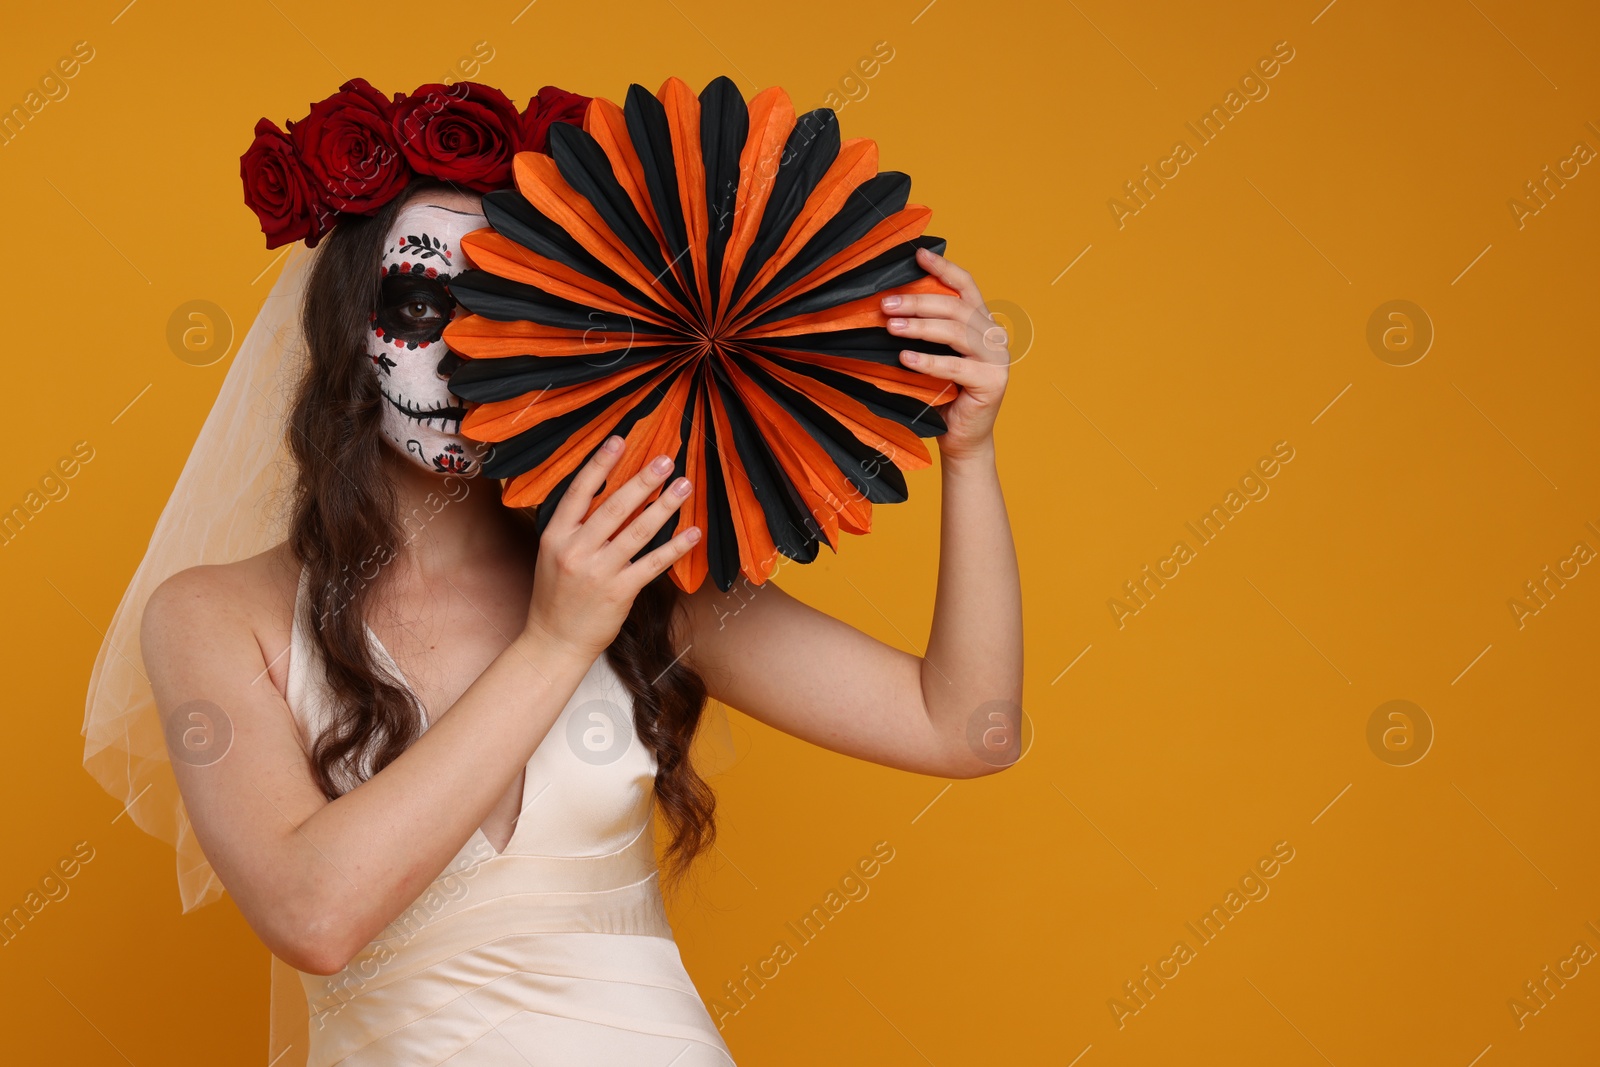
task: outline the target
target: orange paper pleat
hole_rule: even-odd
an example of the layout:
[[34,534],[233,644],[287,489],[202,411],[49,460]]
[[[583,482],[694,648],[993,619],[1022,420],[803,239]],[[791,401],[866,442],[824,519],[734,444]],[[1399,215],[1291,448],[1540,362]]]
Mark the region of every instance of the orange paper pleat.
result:
[[610,432],[622,412],[613,407],[607,411],[605,417],[589,424],[562,444],[553,456],[539,467],[511,479],[504,490],[503,503],[511,507],[536,507],[542,503],[557,484],[580,465],[593,450]]
[[666,249],[664,234],[649,197],[642,165],[628,133],[624,110],[613,102],[596,97],[587,110],[584,128],[594,138],[611,162],[614,175],[651,231],[660,247]]
[[[877,173],[878,153],[874,142],[863,137],[844,141],[838,155],[817,186],[811,193],[778,249],[756,274],[729,314],[736,320],[742,309],[805,245],[822,227],[832,220],[854,190]],[[813,287],[817,281],[805,286],[803,278],[788,289],[799,291]],[[873,233],[882,228],[881,223],[859,241],[852,244],[852,248],[871,239]],[[921,233],[919,229],[903,239],[907,240]]]
[[[682,443],[679,432],[691,375],[680,374],[665,396],[652,412],[636,420],[624,439],[624,452],[607,476],[604,489],[591,504],[590,514],[613,493],[642,470],[649,461],[664,453],[675,458]],[[619,528],[623,529],[659,496],[669,482],[665,482],[650,493]]]
[[923,293],[955,295],[955,291],[930,275],[897,288],[822,310],[779,320],[762,326],[741,330],[740,338],[753,340],[866,327],[885,327],[889,317],[881,310],[881,297],[890,294]]
[[443,331],[443,338],[452,349],[471,358],[499,358],[522,355],[553,357],[587,356],[615,352],[626,352],[638,347],[682,341],[680,336],[668,334],[629,334],[596,329],[577,331],[535,323],[525,320],[501,321],[470,314],[451,322]]
[[706,491],[706,442],[703,429],[705,416],[704,393],[697,393],[690,421],[694,430],[689,441],[685,475],[692,481],[692,494],[679,511],[679,530],[698,525],[703,535],[691,550],[673,564],[671,570],[675,584],[686,592],[694,592],[705,579],[709,569],[708,552],[709,507]]
[[637,258],[621,239],[614,234],[591,204],[562,178],[553,158],[535,153],[524,152],[516,155],[513,168],[518,189],[534,206],[573,237],[584,248],[617,274],[640,290],[657,296],[664,304],[686,319],[692,319],[692,314],[657,283],[652,274]]
[[579,408],[641,376],[657,371],[675,357],[664,357],[663,360],[642,363],[601,379],[573,386],[557,388],[505,400],[472,405],[462,424],[462,434],[475,441],[494,442],[505,440],[542,422]]
[[483,230],[468,235],[461,240],[474,266],[496,275],[533,286],[547,293],[598,309],[639,318],[663,326],[673,325],[672,321],[657,309],[643,306],[623,296],[611,287],[556,261],[543,257],[521,245],[490,230]]
[[[707,252],[709,229],[706,196],[706,175],[700,135],[701,109],[699,101],[688,85],[679,78],[673,77],[664,82],[658,95],[667,115],[671,137],[681,211],[684,219],[691,265],[679,275],[686,290],[699,294],[709,294]],[[692,271],[693,278],[684,277]]]
[[[527,507],[539,505],[568,473],[576,469],[611,432],[623,416],[639,402],[639,391],[632,391],[608,407],[590,423],[567,439],[544,464],[511,480],[506,489],[502,502],[511,507]],[[672,369],[666,368],[641,387],[646,389],[659,384]]]
[[859,401],[834,387],[802,374],[758,354],[752,354],[752,359],[764,369],[820,406],[864,444],[886,455],[902,470],[921,469],[931,465],[931,455],[922,439],[905,426],[876,414]]
[[885,365],[849,357],[794,350],[773,348],[763,351],[847,374],[886,391],[913,397],[931,405],[938,405],[954,399],[960,389],[951,382],[903,367]]
[[[740,313],[733,327],[740,330],[767,310],[821,285],[835,277],[867,262],[920,235],[931,218],[931,211],[920,205],[913,205],[883,220],[861,238],[830,258],[813,271],[756,305],[748,307]],[[939,282],[942,291],[952,293],[956,292]],[[936,281],[930,274],[927,279]]]
[[[755,236],[770,196],[786,142],[797,120],[792,102],[784,90],[774,86],[759,93],[749,104],[749,133],[740,160],[740,174],[733,224],[721,269],[719,309],[728,309],[734,283]],[[719,323],[727,318],[725,311],[718,314]]]

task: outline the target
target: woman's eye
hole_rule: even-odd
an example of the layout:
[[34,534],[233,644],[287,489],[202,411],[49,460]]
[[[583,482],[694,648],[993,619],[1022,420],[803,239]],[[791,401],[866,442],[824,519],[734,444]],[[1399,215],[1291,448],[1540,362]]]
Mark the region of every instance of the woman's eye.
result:
[[395,339],[419,343],[437,339],[450,317],[455,304],[446,288],[439,280],[397,273],[384,277],[380,291],[376,325],[382,335]]
[[399,309],[401,316],[409,323],[413,325],[424,325],[436,321],[440,316],[440,312],[429,303],[421,301],[414,301],[403,305]]

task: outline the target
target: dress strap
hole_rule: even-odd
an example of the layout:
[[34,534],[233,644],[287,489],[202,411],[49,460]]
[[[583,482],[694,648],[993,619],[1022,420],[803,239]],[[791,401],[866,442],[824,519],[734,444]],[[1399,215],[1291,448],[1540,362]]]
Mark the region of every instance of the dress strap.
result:
[[307,570],[302,566],[299,576],[292,616],[286,688],[286,701],[301,732],[303,746],[309,751],[315,739],[314,725],[308,711],[308,689],[311,684],[309,676],[313,651],[304,631],[302,618],[307,586]]

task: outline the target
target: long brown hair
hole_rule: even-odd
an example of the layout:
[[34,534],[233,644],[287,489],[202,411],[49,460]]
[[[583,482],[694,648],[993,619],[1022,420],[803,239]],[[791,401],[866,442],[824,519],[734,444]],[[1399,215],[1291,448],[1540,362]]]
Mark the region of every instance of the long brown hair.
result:
[[[407,200],[426,192],[451,187],[419,178],[372,217],[344,217],[317,249],[301,312],[308,358],[291,413],[290,446],[297,468],[288,542],[308,574],[307,625],[321,653],[333,706],[331,721],[314,743],[311,760],[316,780],[330,801],[389,764],[419,737],[421,712],[413,695],[380,669],[366,635],[365,610],[386,570],[373,564],[393,557],[402,542],[397,499],[386,469],[386,443],[379,431],[383,400],[366,352],[366,331],[378,300],[382,241]],[[674,885],[715,838],[714,794],[690,763],[690,748],[708,695],[702,678],[672,648],[670,629],[682,595],[665,573],[641,591],[607,657],[633,698],[635,730],[656,757],[655,797],[671,833],[665,852],[667,884]],[[530,552],[538,550],[532,522],[528,522]]]

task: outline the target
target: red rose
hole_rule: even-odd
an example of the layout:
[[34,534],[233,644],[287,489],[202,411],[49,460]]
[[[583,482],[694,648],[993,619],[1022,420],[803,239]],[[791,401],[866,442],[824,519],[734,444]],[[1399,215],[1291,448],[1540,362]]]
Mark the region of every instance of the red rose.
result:
[[333,212],[322,200],[309,173],[298,156],[291,138],[268,119],[262,117],[255,129],[255,139],[240,159],[240,171],[247,206],[257,215],[269,249],[304,238],[308,247],[313,247],[334,222]]
[[391,121],[394,105],[362,78],[344,82],[339,92],[313,105],[307,118],[287,124],[295,145],[328,204],[338,211],[369,215],[395,196],[411,177],[394,138]]
[[557,121],[581,127],[589,104],[592,98],[560,89],[554,86],[544,86],[529,103],[521,116],[519,150],[548,152],[548,128]]
[[517,147],[519,117],[514,105],[502,92],[489,86],[465,81],[448,86],[431,84],[419,87],[409,97],[396,99],[391,126],[407,162],[417,173],[456,183],[483,193],[511,184],[511,159]]

